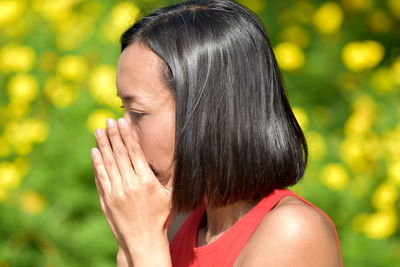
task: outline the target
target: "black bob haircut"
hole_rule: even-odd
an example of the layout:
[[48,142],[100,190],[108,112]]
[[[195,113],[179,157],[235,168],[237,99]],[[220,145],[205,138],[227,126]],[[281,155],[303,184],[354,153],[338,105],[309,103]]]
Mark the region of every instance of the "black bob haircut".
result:
[[163,74],[165,82],[175,98],[176,108],[176,116],[174,168],[172,202],[174,209],[179,212],[193,210],[206,201],[208,207],[221,207],[241,200],[250,201],[258,201],[271,193],[275,189],[285,188],[298,182],[303,175],[308,159],[307,144],[301,128],[296,120],[288,102],[283,81],[272,49],[266,33],[261,22],[254,13],[234,1],[224,0],[193,0],[179,3],[159,9],[139,20],[123,33],[121,40],[121,51],[134,42],[140,42],[160,57],[163,63]]

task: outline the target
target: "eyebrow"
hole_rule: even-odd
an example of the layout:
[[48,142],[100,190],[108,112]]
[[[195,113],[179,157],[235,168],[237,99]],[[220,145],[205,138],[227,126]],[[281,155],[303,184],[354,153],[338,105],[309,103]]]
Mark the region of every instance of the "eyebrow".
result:
[[132,96],[126,95],[128,96],[122,95],[120,95],[118,91],[117,93],[115,94],[123,100],[126,101],[133,101],[134,99],[134,97]]

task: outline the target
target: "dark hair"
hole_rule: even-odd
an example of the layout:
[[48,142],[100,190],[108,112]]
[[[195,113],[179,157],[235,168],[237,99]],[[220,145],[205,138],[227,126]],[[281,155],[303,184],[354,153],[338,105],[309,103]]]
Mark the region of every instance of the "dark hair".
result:
[[275,189],[285,188],[298,182],[303,175],[308,156],[306,140],[299,125],[296,120],[286,97],[284,84],[272,49],[262,24],[254,13],[235,2],[226,0],[195,0],[187,1],[162,8],[142,18],[124,32],[121,38],[121,50],[136,41],[144,44],[163,60],[165,81],[176,99],[175,165],[172,198],[173,207],[178,211],[188,211],[197,207],[206,200],[210,207],[223,206],[241,200],[258,201],[269,194]]

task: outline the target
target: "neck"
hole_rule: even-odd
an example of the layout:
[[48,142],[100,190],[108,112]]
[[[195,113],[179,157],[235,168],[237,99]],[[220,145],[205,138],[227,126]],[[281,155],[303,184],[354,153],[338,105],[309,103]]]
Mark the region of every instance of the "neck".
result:
[[222,207],[214,208],[206,207],[206,212],[207,220],[200,231],[201,231],[201,238],[199,241],[203,245],[207,244],[217,239],[250,210],[257,203],[253,202],[249,202],[239,201],[233,204]]

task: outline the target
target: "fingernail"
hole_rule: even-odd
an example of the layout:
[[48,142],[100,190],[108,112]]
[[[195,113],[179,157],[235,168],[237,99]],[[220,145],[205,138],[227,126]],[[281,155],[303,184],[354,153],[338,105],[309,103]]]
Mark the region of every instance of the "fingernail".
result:
[[95,132],[95,136],[99,138],[100,137],[102,136],[102,130],[101,129],[97,129]]
[[114,120],[109,118],[108,120],[107,118],[107,127],[109,128],[114,127],[115,123],[114,124]]
[[123,128],[127,126],[127,124],[125,120],[126,119],[121,118],[119,120],[118,118],[118,123],[121,128]]

